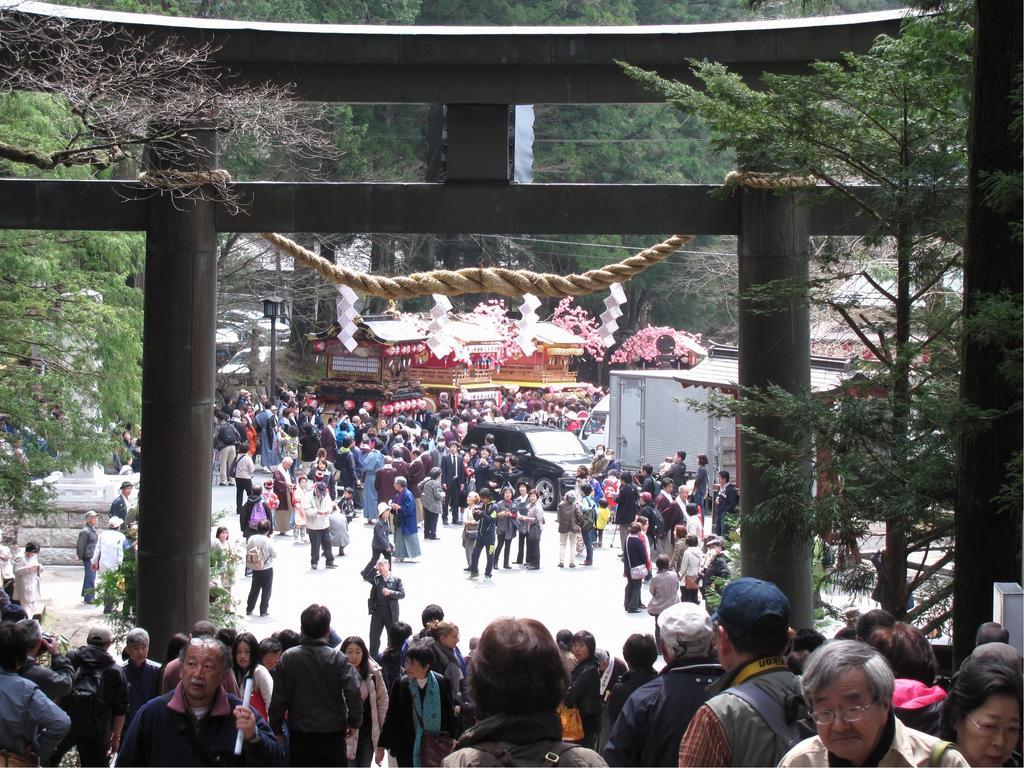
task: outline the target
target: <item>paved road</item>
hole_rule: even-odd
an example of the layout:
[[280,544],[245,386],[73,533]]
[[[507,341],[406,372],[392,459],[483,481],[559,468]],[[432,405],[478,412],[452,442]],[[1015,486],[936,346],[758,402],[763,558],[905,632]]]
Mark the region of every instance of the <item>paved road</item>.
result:
[[[548,513],[548,522],[541,544],[541,570],[497,569],[492,581],[467,580],[459,527],[438,526],[439,541],[421,541],[423,556],[415,563],[395,564],[395,573],[403,579],[407,597],[401,603],[401,617],[418,631],[423,607],[433,602],[443,606],[447,618],[460,626],[462,648],[467,649],[469,638],[480,633],[488,622],[499,616],[533,617],[543,622],[551,631],[587,629],[594,633],[598,644],[621,657],[622,643],[633,632],[653,633],[653,618],[644,613],[626,614],[622,608],[624,583],[618,549],[595,549],[594,567],[556,568],[558,537],[553,513]],[[336,558],[337,570],[309,569],[309,545],[299,545],[291,536],[274,536],[278,556],[269,617],[242,617],[247,628],[261,639],[282,628],[298,629],[300,612],[313,601],[327,605],[332,612],[334,629],[342,636],[354,634],[366,637],[370,625],[366,605],[370,587],[357,575],[369,559],[372,528],[356,518],[350,527],[351,541],[344,558]],[[54,619],[53,629],[70,637],[74,646],[83,643],[89,626],[103,618],[100,608],[80,604],[81,569],[77,567],[51,567],[47,569],[43,587]],[[213,511],[226,513],[222,523],[230,527],[232,540],[241,538],[234,509],[234,488],[213,487]],[[232,592],[243,614],[250,581],[239,572]],[[608,533],[606,544],[618,538]]]
[[[558,539],[553,513],[549,513],[547,526],[541,544],[541,570],[529,571],[516,567],[496,570],[493,580],[468,580],[463,570],[466,565],[458,526],[438,526],[439,541],[420,541],[423,554],[416,563],[395,563],[394,571],[403,581],[407,595],[401,604],[401,617],[418,631],[421,611],[430,602],[443,606],[447,618],[460,626],[462,648],[467,649],[469,638],[480,633],[488,622],[499,616],[536,617],[554,632],[562,628],[592,630],[599,645],[620,655],[623,642],[633,632],[653,633],[653,618],[645,614],[626,614],[622,608],[624,581],[617,549],[597,549],[592,567],[556,568]],[[313,601],[328,605],[334,617],[333,626],[340,635],[367,635],[369,624],[367,601],[369,586],[358,577],[369,558],[372,528],[356,518],[350,527],[351,543],[344,558],[336,558],[337,570],[309,570],[309,546],[297,544],[290,536],[274,536],[278,557],[269,617],[246,617],[247,627],[260,639],[284,627],[298,628],[300,611]],[[214,509],[233,508],[234,488],[214,488]],[[240,575],[233,590],[243,612],[249,581]],[[231,526],[233,539],[237,531],[237,518],[232,514],[222,523]]]
[[[443,606],[447,618],[460,626],[462,648],[467,649],[469,638],[480,633],[487,623],[500,615],[539,618],[553,633],[560,628],[591,630],[600,646],[620,655],[623,642],[633,632],[653,633],[653,618],[644,613],[626,614],[622,608],[624,582],[618,548],[595,549],[594,567],[556,568],[558,543],[554,513],[548,513],[548,522],[541,544],[541,570],[497,569],[492,581],[467,579],[459,528],[439,526],[440,541],[421,541],[423,556],[415,563],[395,564],[395,571],[403,580],[407,595],[401,605],[401,617],[418,631],[422,607],[433,602]],[[260,639],[282,628],[298,629],[300,612],[313,601],[331,608],[336,631],[343,636],[354,634],[365,636],[370,626],[366,603],[370,587],[357,575],[369,558],[372,528],[356,518],[350,527],[351,543],[335,570],[309,569],[309,548],[288,536],[274,536],[278,557],[269,617],[242,617],[247,628]],[[81,569],[77,567],[48,567],[43,586],[56,622],[50,626],[69,637],[76,645],[84,642],[89,625],[101,619],[101,609],[80,603]],[[213,511],[225,513],[222,523],[230,527],[232,540],[241,539],[234,510],[234,488],[213,487]],[[250,581],[239,572],[232,592],[243,614]],[[859,604],[863,610],[875,606],[871,601],[838,594],[825,595],[835,605]],[[608,531],[606,545],[618,540]],[[649,599],[645,587],[643,603]]]

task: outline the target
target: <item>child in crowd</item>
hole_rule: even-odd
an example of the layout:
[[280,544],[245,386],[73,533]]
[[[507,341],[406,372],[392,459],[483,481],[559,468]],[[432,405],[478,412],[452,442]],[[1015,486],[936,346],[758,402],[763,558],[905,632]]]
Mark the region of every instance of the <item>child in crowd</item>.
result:
[[352,487],[344,487],[340,504],[340,508],[341,512],[349,523],[356,515],[355,507],[354,494]]
[[597,516],[595,525],[596,533],[596,539],[595,546],[599,548],[603,546],[603,534],[611,517],[611,511],[609,501],[607,497],[603,497],[597,501]]
[[309,499],[311,492],[308,481],[308,477],[305,474],[298,477],[298,485],[294,494],[293,517],[292,523],[295,530],[295,543],[299,544],[306,543],[307,539],[306,534],[306,514],[305,510],[309,507]]

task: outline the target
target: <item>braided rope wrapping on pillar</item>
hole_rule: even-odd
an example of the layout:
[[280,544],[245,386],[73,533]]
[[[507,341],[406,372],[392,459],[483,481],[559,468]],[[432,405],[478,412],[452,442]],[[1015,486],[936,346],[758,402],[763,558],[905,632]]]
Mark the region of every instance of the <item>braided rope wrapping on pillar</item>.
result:
[[260,233],[261,237],[333,283],[348,285],[358,292],[390,300],[406,299],[433,294],[452,296],[473,293],[490,293],[513,297],[529,294],[548,297],[577,296],[608,288],[613,284],[627,280],[658,263],[693,239],[692,235],[674,235],[668,239],[620,262],[580,274],[566,276],[500,268],[469,268],[452,271],[437,270],[390,278],[353,271],[320,258],[288,238],[276,233]]
[[815,176],[794,176],[765,172],[734,170],[727,174],[723,186],[730,187],[735,187],[739,186],[752,189],[768,189],[775,190],[802,189],[815,186],[817,180]]
[[151,170],[140,172],[137,176],[138,181],[146,186],[166,191],[172,191],[194,189],[208,184],[223,188],[232,181],[231,175],[227,170],[217,169],[202,171],[190,171],[175,169],[163,169],[161,170]]

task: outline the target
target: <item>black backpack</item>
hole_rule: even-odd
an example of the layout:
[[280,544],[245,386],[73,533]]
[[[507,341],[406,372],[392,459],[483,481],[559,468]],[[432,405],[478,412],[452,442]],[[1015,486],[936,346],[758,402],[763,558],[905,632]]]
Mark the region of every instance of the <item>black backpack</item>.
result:
[[238,433],[233,424],[226,422],[218,429],[217,436],[222,447],[234,446],[238,444]]
[[727,691],[748,703],[769,726],[775,734],[775,749],[774,764],[777,765],[791,748],[807,738],[817,735],[817,729],[804,699],[800,694],[789,695],[782,706],[766,691],[751,681],[738,685]]
[[489,765],[511,768],[517,766],[558,766],[564,753],[574,749],[582,749],[580,745],[563,741],[542,741],[524,744],[514,744],[503,742],[483,742],[469,745],[470,748],[476,749],[490,756],[495,762],[485,762],[481,760],[477,764],[482,766]]
[[232,479],[236,478],[237,467],[240,461],[245,454],[244,452],[239,452],[234,459],[227,470],[227,476]]
[[61,705],[71,720],[70,735],[75,737],[96,738],[98,734],[105,733],[107,726],[107,714],[103,696],[103,669],[89,665],[79,668],[76,672],[72,689],[61,701]]
[[665,524],[664,519],[660,511],[656,507],[651,506],[648,513],[649,531],[653,536],[660,536],[665,533]]

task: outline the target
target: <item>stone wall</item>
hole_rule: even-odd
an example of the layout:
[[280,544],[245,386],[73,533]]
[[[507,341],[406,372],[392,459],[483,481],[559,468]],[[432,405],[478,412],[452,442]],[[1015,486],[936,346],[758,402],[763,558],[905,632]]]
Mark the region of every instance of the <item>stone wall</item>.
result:
[[[32,541],[39,545],[41,549],[39,556],[42,565],[77,565],[81,563],[76,554],[77,535],[85,524],[85,513],[78,511],[63,511],[56,510],[37,514],[27,514],[23,519],[18,532],[17,545],[22,548],[27,542]],[[96,510],[98,514],[97,531],[104,530],[108,525],[108,514],[104,511]]]
[[108,512],[112,502],[120,492],[120,484],[126,480],[133,482],[136,488],[128,506],[136,506],[140,478],[138,474],[106,475],[99,466],[80,469],[71,474],[55,473],[42,482],[54,492],[53,509],[43,512],[26,514],[20,522],[16,542],[20,548],[31,540],[41,547],[39,557],[42,565],[76,565],[80,563],[76,551],[78,533],[85,524],[85,513],[91,510],[98,514],[97,531],[101,531],[108,527]]

